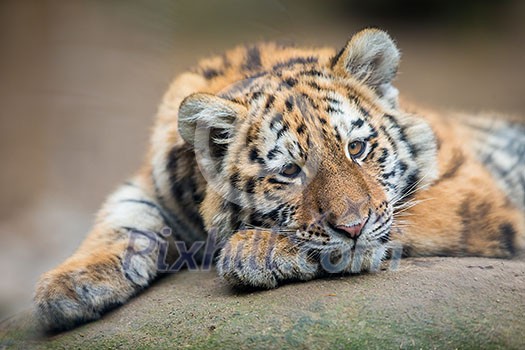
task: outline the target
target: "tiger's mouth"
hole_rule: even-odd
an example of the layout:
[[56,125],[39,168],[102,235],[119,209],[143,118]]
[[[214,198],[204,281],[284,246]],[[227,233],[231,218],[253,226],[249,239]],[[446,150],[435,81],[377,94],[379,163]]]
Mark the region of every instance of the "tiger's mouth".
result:
[[379,241],[380,243],[385,244],[390,241],[390,234],[394,218],[393,214],[385,216],[380,216],[372,226],[366,234],[366,237],[369,242]]
[[334,236],[344,242],[351,243],[354,247],[358,245],[367,246],[365,245],[385,244],[390,241],[390,232],[393,221],[393,215],[384,216],[375,214],[370,211],[370,214],[364,222],[360,231],[359,234],[350,235],[347,230],[345,230],[329,222],[325,222],[325,229],[329,234]]
[[[388,210],[374,210],[370,208],[368,213],[360,225],[352,223],[347,226],[341,225],[337,225],[330,220],[328,213],[317,214],[309,224],[302,224],[295,222],[291,225],[284,225],[281,223],[274,225],[268,223],[265,227],[248,225],[248,227],[263,229],[270,229],[274,232],[290,236],[297,240],[297,244],[301,245],[305,244],[315,249],[327,250],[343,248],[344,249],[352,249],[356,248],[365,249],[374,249],[386,244],[390,241],[390,232],[393,221],[393,213]],[[360,232],[357,234],[350,232],[354,226],[360,226]],[[348,226],[350,230],[346,229]]]

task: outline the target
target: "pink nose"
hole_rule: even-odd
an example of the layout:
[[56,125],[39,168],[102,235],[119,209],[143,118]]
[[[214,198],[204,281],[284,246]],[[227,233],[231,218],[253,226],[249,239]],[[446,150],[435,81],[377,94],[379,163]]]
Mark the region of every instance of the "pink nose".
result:
[[345,231],[349,238],[356,240],[360,235],[363,227],[363,226],[362,222],[358,224],[350,226],[340,225],[335,228]]

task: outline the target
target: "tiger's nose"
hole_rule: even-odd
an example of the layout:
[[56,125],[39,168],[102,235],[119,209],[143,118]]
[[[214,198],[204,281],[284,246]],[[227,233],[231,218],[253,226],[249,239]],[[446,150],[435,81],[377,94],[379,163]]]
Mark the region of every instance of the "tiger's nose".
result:
[[336,228],[345,232],[348,237],[354,240],[355,240],[362,234],[363,223],[361,222],[353,225],[340,225],[336,226]]

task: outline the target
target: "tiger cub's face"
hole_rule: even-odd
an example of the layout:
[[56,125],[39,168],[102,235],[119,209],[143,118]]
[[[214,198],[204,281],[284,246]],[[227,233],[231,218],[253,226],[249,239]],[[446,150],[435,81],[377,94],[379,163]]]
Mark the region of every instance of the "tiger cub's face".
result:
[[[320,90],[308,88],[307,82],[298,81],[298,88],[291,88],[278,95],[263,94],[252,102],[248,115],[236,134],[227,156],[225,174],[229,174],[228,180],[244,215],[242,222],[255,227],[269,227],[294,234],[303,239],[322,245],[366,243],[386,243],[393,218],[393,200],[397,194],[395,186],[388,187],[388,177],[382,176],[383,170],[393,171],[398,160],[392,147],[380,133],[380,125],[373,117],[372,106],[362,107],[358,101],[336,91],[334,84]],[[273,100],[272,107],[267,105]]]
[[266,228],[289,234],[316,246],[373,247],[384,245],[388,240],[394,217],[395,204],[401,200],[421,182],[421,156],[435,155],[435,144],[431,130],[424,122],[400,114],[396,109],[396,91],[390,84],[396,72],[400,54],[386,33],[370,30],[357,34],[329,64],[321,65],[316,62],[286,65],[232,85],[218,95],[196,94],[187,98],[181,105],[179,120],[181,135],[195,146],[197,159],[208,186],[203,212],[207,224],[231,232],[243,227]]

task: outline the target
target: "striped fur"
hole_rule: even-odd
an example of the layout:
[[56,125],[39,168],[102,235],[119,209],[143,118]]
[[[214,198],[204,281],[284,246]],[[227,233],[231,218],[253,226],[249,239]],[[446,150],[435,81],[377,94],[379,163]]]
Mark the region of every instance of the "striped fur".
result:
[[392,40],[383,31],[368,29],[357,34],[340,50],[299,48],[268,43],[233,49],[220,56],[201,61],[196,68],[177,77],[168,90],[160,106],[146,162],[140,171],[111,195],[101,209],[93,229],[79,249],[61,265],[43,275],[35,292],[36,314],[46,330],[64,329],[99,317],[106,310],[124,302],[147,286],[163,268],[196,251],[211,232],[219,239],[218,271],[231,285],[270,288],[290,280],[307,280],[329,273],[353,273],[376,270],[393,242],[402,245],[405,255],[468,255],[512,257],[525,245],[525,152],[524,125],[492,116],[439,115],[399,102],[392,82],[398,69],[399,53]]

